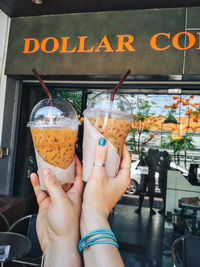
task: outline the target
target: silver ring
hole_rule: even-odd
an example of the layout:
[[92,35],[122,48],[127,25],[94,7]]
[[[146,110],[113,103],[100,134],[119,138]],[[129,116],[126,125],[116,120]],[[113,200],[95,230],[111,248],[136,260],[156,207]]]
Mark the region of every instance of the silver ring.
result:
[[94,162],[93,165],[93,166],[100,167],[105,167],[105,163],[98,162]]

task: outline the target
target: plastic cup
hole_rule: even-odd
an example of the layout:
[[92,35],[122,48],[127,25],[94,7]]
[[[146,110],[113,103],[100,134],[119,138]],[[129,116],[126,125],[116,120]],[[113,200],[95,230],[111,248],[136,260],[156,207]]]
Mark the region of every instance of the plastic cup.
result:
[[101,93],[95,96],[89,103],[87,108],[84,112],[84,126],[83,149],[83,180],[87,181],[90,176],[94,160],[94,154],[97,140],[102,136],[106,138],[108,142],[108,150],[107,159],[105,165],[107,175],[111,177],[115,177],[118,172],[124,143],[127,136],[129,132],[133,118],[131,110],[131,106],[127,99],[123,96],[117,93],[116,94],[113,102],[110,101],[111,92],[107,92],[105,93]]
[[63,185],[67,183],[73,183],[75,174],[75,146],[77,139],[78,129],[79,123],[78,118],[76,112],[70,103],[61,99],[53,99],[53,103],[48,99],[44,99],[37,104],[33,109],[30,116],[30,120],[27,125],[31,129],[31,133],[34,145],[39,176],[41,189],[45,190],[44,182],[42,178],[42,170],[45,168],[50,168],[55,174],[60,184]]

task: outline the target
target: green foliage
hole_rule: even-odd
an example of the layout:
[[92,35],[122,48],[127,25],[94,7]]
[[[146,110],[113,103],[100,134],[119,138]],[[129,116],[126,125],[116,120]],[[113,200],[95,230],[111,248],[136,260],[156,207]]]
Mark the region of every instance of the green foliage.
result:
[[183,148],[184,150],[184,146],[183,139],[175,140],[170,136],[169,135],[166,139],[165,137],[165,140],[162,140],[162,143],[161,148],[166,148],[173,149],[174,153],[176,153],[182,150]]
[[192,144],[193,140],[190,134],[186,134],[186,135],[181,138],[182,139],[175,140],[170,136],[166,137],[168,138],[164,140],[162,140],[162,143],[161,148],[166,148],[173,149],[174,151],[174,153],[180,152],[181,150],[188,149],[194,149],[195,147],[193,143]]
[[162,143],[161,148],[166,148],[173,149],[174,155],[175,160],[177,156],[177,161],[179,165],[180,161],[180,151],[184,151],[184,155],[185,161],[184,159],[185,168],[186,166],[187,150],[190,149],[192,150],[195,149],[195,145],[194,147],[192,136],[190,134],[186,134],[186,135],[182,137],[183,138],[177,140],[172,138],[171,136],[166,137],[168,138],[162,139]]
[[81,113],[82,93],[81,91],[74,91],[74,92],[62,90],[53,90],[52,92],[52,96],[54,97],[63,99],[69,101],[75,109],[78,115],[79,114]]
[[130,130],[129,134],[131,137],[128,141],[129,144],[134,153],[144,154],[143,153],[144,149],[144,145],[150,141],[154,138],[154,134],[147,135],[150,131],[150,127],[151,129],[152,125],[156,125],[155,121],[151,120],[147,120],[152,116],[155,114],[151,112],[152,105],[156,104],[155,103],[150,101],[143,98],[139,99],[137,99],[137,106],[134,108],[139,111],[135,114],[133,114],[134,120],[132,127],[134,127]]
[[147,156],[147,154],[144,148],[145,147],[141,147],[140,151],[139,152],[139,159],[141,160]]

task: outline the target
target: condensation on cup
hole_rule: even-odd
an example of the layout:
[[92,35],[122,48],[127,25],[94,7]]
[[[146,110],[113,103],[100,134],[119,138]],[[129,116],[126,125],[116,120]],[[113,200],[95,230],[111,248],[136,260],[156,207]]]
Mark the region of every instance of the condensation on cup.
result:
[[38,173],[40,181],[40,185],[41,189],[45,190],[45,187],[42,176],[42,172],[44,168],[49,168],[55,173],[56,177],[61,185],[72,183],[74,182],[75,172],[75,145],[77,140],[79,121],[76,112],[70,103],[64,100],[55,98],[51,101],[50,99],[45,99],[39,102],[33,109],[30,116],[30,119],[27,125],[30,128],[35,150],[36,159],[38,168]]
[[108,142],[108,151],[107,158],[105,164],[107,175],[111,177],[115,177],[118,173],[120,164],[123,147],[126,138],[128,134],[131,127],[131,123],[133,122],[133,117],[130,104],[128,100],[122,95],[116,93],[113,102],[110,102],[111,92],[104,92],[97,95],[93,98],[90,101],[87,108],[84,112],[84,126],[83,149],[83,180],[87,181],[90,176],[94,160],[94,156],[96,144],[100,137],[105,137]]

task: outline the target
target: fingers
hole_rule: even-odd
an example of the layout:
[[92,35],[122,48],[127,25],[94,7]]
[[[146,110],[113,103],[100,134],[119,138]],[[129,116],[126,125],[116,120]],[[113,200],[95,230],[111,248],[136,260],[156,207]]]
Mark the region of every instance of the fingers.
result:
[[94,164],[96,164],[96,166],[93,166],[92,171],[92,172],[91,176],[100,177],[105,174],[105,167],[101,166],[99,166],[97,165],[105,164],[106,160],[107,154],[108,145],[106,139],[103,137],[101,137],[98,141],[96,145],[95,153],[94,158]]
[[128,151],[128,149],[126,145],[124,145],[122,153],[122,159],[121,161],[120,168],[126,168],[130,170],[131,166],[131,159],[130,155]]
[[53,172],[49,169],[44,169],[42,173],[43,178],[47,191],[50,196],[52,204],[59,205],[62,203],[63,203],[63,199],[65,199],[65,193],[62,188],[58,181],[57,180]]
[[131,158],[127,148],[126,145],[124,145],[123,150],[121,163],[120,168],[120,170],[117,176],[118,179],[121,180],[121,183],[124,184],[125,187],[129,185],[130,181],[130,177],[131,163]]
[[70,193],[76,193],[80,196],[82,196],[83,188],[84,184],[82,178],[82,166],[78,157],[77,156],[76,154],[75,157],[75,168],[76,174],[75,178],[74,183],[70,191]]
[[48,197],[47,194],[47,193],[40,189],[40,185],[38,176],[34,173],[32,173],[30,177],[33,188],[37,199],[38,205],[40,205],[43,200]]
[[80,161],[77,155],[75,155],[75,167],[76,177],[79,178],[77,179],[82,181],[82,166]]

